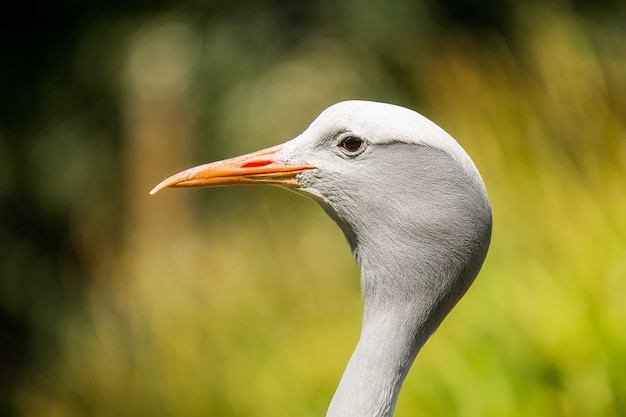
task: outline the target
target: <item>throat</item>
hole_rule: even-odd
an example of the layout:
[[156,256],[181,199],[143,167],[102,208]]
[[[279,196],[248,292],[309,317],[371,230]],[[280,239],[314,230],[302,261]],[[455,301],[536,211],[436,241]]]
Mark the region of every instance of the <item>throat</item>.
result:
[[415,357],[428,336],[421,324],[422,320],[415,304],[402,306],[384,304],[366,300],[362,330],[359,342],[349,362],[328,410],[327,417],[387,417],[393,414],[400,388]]

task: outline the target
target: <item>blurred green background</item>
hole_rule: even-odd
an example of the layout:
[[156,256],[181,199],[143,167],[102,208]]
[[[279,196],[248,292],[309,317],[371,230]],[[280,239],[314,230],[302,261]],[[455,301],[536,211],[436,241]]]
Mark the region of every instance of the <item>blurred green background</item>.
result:
[[271,186],[168,191],[151,198],[146,193],[164,177],[190,166],[266,147],[298,135],[327,105],[353,98],[391,102],[413,108],[447,129],[473,157],[489,189],[494,211],[494,232],[489,256],[476,283],[420,353],[400,395],[396,416],[626,416],[626,6],[622,1],[402,0],[379,1],[327,0],[307,2],[280,0],[116,0],[47,2],[34,0],[12,4],[0,15],[0,272],[0,416],[322,416],[359,335],[361,307],[357,269],[341,233],[314,202]]

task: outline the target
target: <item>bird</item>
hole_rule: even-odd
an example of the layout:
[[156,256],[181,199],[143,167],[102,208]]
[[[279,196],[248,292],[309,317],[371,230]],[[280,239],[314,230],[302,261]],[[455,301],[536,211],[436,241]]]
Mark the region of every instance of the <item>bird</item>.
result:
[[413,110],[397,105],[372,101],[350,100],[334,104],[323,111],[300,135],[279,145],[244,155],[187,169],[164,180],[151,190],[150,195],[169,187],[206,187],[248,184],[276,185],[308,196],[317,202],[342,230],[360,270],[363,313],[360,336],[328,407],[327,417],[389,417],[393,415],[401,386],[420,349],[472,284],[483,264],[490,244],[492,228],[492,211],[484,181],[472,160],[457,141],[437,124]]

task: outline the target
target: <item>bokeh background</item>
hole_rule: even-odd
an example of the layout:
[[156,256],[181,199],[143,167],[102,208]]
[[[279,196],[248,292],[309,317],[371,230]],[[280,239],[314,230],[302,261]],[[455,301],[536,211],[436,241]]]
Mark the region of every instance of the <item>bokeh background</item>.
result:
[[270,146],[296,136],[324,108],[337,101],[356,98],[391,102],[416,109],[448,130],[467,149],[482,173],[492,198],[495,225],[490,254],[476,283],[421,352],[405,383],[396,416],[625,416],[626,412],[626,8],[622,1],[404,0],[377,1],[327,0],[307,2],[280,0],[168,0],[16,1],[0,13],[0,416],[322,416],[359,335],[361,307],[358,273],[341,233],[314,202],[271,186],[169,191],[150,198],[147,193],[160,179],[189,166]]

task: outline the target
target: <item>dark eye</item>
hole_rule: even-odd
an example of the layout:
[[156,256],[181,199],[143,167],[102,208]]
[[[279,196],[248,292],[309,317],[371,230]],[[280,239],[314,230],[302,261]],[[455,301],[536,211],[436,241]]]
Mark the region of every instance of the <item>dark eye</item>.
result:
[[363,140],[357,137],[351,136],[347,136],[349,137],[344,138],[339,144],[340,147],[346,151],[350,153],[355,153],[359,151],[363,145]]

